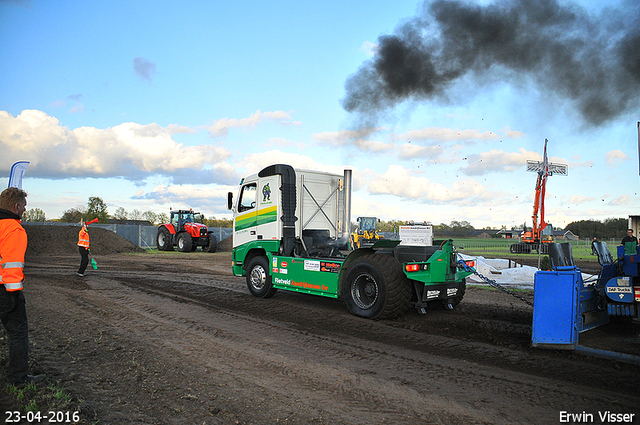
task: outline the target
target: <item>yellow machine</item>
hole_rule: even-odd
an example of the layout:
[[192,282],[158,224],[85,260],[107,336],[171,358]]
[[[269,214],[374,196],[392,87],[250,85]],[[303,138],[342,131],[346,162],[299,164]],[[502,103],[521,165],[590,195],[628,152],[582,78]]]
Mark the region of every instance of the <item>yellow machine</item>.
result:
[[372,244],[378,240],[383,238],[383,236],[378,234],[377,229],[377,224],[380,220],[375,217],[357,217],[358,227],[351,235],[351,248],[354,249],[362,248],[363,245]]

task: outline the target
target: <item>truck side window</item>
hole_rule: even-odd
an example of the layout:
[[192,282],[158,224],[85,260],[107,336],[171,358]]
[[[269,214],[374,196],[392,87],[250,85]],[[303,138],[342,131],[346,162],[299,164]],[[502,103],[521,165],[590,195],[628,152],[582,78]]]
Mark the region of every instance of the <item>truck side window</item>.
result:
[[238,205],[238,212],[243,212],[255,208],[256,204],[256,197],[257,187],[256,183],[245,185],[242,189]]

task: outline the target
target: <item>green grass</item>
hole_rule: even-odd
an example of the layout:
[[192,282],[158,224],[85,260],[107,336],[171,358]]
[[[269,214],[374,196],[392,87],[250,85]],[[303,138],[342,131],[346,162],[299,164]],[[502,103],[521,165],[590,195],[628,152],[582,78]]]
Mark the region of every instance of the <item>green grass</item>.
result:
[[[27,412],[46,412],[53,411],[80,412],[80,421],[75,423],[85,424],[89,423],[80,410],[81,400],[74,397],[48,379],[43,382],[37,384],[31,383],[27,385],[20,386],[8,385],[4,384],[6,377],[6,371],[4,367],[0,367],[0,392],[4,401],[10,403],[10,406],[5,406],[12,411],[18,411],[24,414]],[[4,328],[0,327],[0,364],[4,364],[9,360],[5,357],[8,353],[8,337]],[[36,373],[47,373],[39,366],[30,359],[30,369]]]
[[[518,239],[489,239],[467,238],[453,238],[455,245],[460,253],[475,255],[489,256],[504,255],[512,255],[536,257],[539,255],[535,252],[528,254],[511,254],[509,248],[511,244],[518,243]],[[591,253],[590,241],[570,241],[572,248],[572,252],[575,258],[595,258]],[[610,251],[617,242],[607,240]],[[567,241],[557,241],[560,242],[569,242]]]

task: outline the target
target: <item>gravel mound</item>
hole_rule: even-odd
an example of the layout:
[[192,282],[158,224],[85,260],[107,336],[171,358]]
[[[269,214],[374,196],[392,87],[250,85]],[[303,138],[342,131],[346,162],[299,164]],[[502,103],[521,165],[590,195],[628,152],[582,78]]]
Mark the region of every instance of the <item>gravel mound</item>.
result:
[[[78,225],[58,226],[48,225],[32,225],[22,222],[28,236],[28,244],[26,255],[28,257],[32,255],[77,254],[78,250],[77,244],[78,240],[78,234],[81,227]],[[90,249],[93,254],[101,255],[117,253],[144,252],[145,250],[137,246],[126,239],[109,230],[98,227],[87,226],[90,238]]]

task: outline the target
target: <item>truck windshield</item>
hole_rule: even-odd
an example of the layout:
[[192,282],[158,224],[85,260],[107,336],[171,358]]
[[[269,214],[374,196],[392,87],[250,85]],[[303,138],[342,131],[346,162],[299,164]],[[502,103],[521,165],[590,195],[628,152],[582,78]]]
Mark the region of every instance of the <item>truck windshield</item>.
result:
[[368,217],[364,217],[360,219],[360,226],[361,230],[372,231],[372,230],[376,230],[376,218]]

